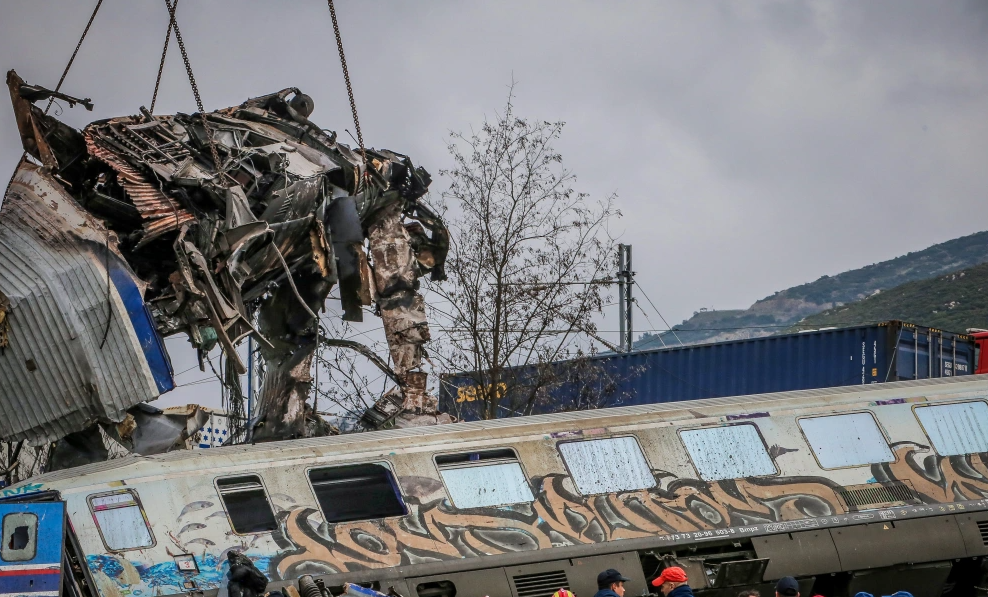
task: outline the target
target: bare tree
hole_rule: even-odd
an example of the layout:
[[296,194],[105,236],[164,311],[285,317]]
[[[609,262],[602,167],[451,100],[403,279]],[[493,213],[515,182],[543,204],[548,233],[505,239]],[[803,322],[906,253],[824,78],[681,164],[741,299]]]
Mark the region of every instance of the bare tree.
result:
[[[442,172],[451,182],[440,203],[451,229],[451,244],[446,266],[448,281],[431,287],[443,300],[431,304],[445,334],[433,346],[433,357],[441,360],[441,367],[454,372],[469,371],[473,385],[459,391],[458,406],[477,409],[471,415],[488,419],[517,414],[530,414],[547,399],[549,388],[573,376],[552,363],[575,356],[586,358],[581,342],[597,335],[593,317],[601,312],[606,300],[605,284],[614,268],[613,240],[607,232],[608,221],[619,216],[613,195],[595,203],[573,188],[575,177],[565,166],[554,144],[560,137],[565,123],[529,120],[515,114],[513,85],[504,109],[472,134],[452,133],[448,148],[456,163],[452,169]],[[584,396],[554,406],[561,409],[603,405]]]

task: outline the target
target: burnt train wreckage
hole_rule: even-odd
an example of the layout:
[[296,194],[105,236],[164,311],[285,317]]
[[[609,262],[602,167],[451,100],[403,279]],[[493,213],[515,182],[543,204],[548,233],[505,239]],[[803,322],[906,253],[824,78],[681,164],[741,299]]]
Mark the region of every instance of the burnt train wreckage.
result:
[[441,219],[420,202],[430,183],[430,174],[406,156],[384,150],[352,150],[310,120],[314,101],[295,87],[206,114],[157,116],[142,107],[140,114],[94,122],[78,132],[33,105],[51,97],[92,107],[87,101],[27,84],[12,70],[7,81],[24,150],[39,163],[21,159],[0,210],[0,327],[4,357],[0,357],[0,410],[14,415],[0,423],[0,437],[36,445],[104,424],[136,419],[132,407],[173,388],[172,373],[160,338],[185,332],[201,356],[218,343],[224,354],[230,379],[247,370],[235,347],[249,335],[259,344],[265,371],[250,432],[253,441],[320,435],[333,431],[304,404],[311,384],[310,367],[319,338],[317,314],[337,284],[345,320],[361,321],[363,307],[373,306],[382,319],[390,352],[390,366],[355,342],[335,341],[366,353],[398,386],[364,415],[373,427],[402,413],[405,425],[440,420],[421,368],[429,331],[418,278],[442,279],[449,234]]

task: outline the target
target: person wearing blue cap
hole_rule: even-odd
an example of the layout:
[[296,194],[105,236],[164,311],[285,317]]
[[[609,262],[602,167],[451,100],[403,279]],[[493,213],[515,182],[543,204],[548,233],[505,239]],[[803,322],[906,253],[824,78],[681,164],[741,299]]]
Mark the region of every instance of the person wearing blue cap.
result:
[[779,580],[776,585],[775,590],[776,597],[800,597],[799,584],[792,576],[787,576],[780,579]]
[[607,569],[599,574],[597,578],[598,590],[593,597],[624,597],[625,591],[624,583],[630,580],[615,569]]

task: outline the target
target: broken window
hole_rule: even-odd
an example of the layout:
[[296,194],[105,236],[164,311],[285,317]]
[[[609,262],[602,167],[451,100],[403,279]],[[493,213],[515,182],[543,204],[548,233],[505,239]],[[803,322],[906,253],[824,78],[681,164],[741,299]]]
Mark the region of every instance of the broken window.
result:
[[799,419],[799,424],[821,467],[826,469],[865,465],[895,461],[885,437],[871,413],[851,413],[846,414],[806,418]]
[[915,413],[939,455],[948,456],[988,452],[988,404],[981,401],[916,407]]
[[239,534],[258,533],[272,531],[279,527],[259,475],[244,475],[217,479],[216,486],[234,532]]
[[32,560],[36,557],[37,545],[38,517],[34,514],[27,512],[9,513],[2,520],[2,545],[0,545],[0,559],[7,562],[20,562]]
[[367,463],[352,465],[312,469],[308,473],[312,488],[326,523],[334,523],[378,519],[403,515],[407,512],[395,479],[389,467],[383,463]]
[[535,500],[527,479],[513,450],[507,449],[500,449],[479,452],[439,455],[434,458],[453,505],[459,508],[470,508],[487,507],[530,502]]
[[126,490],[109,494],[101,494],[89,496],[89,504],[106,547],[111,550],[125,550],[149,547],[154,544],[154,539],[135,491]]
[[580,493],[587,495],[644,489],[655,487],[656,483],[646,459],[635,437],[617,437],[611,438],[560,443],[558,449]]
[[684,444],[701,478],[709,481],[771,475],[777,472],[774,464],[756,427],[752,423],[727,426],[687,430],[679,432]]

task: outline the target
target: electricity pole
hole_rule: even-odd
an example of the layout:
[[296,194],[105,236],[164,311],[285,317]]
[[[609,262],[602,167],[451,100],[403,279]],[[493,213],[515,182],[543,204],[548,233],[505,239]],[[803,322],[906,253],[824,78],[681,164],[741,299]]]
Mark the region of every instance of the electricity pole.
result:
[[633,324],[632,309],[634,301],[633,297],[634,273],[632,269],[632,245],[618,244],[618,256],[619,270],[617,275],[619,290],[618,294],[619,314],[619,348],[624,352],[631,352],[633,348]]

